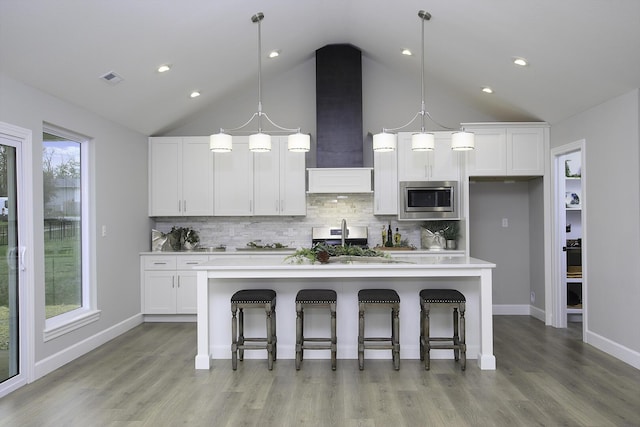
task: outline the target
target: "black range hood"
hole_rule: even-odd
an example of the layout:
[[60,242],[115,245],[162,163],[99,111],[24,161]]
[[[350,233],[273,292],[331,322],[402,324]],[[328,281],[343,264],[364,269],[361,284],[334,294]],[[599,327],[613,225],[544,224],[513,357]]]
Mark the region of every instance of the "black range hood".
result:
[[316,124],[317,140],[316,164],[318,168],[351,168],[363,166],[363,123],[362,100],[362,73],[361,50],[349,44],[335,44],[326,46],[316,51],[316,108],[317,120]]

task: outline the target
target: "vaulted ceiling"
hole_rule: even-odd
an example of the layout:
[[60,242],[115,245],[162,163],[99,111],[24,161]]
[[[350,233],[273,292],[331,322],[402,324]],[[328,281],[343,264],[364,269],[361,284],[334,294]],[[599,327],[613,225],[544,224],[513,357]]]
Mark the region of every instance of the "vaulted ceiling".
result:
[[[640,0],[401,0],[261,0],[0,0],[0,72],[147,135],[160,133],[239,88],[256,81],[256,25],[249,19],[257,12],[263,12],[262,53],[278,48],[282,54],[275,60],[263,59],[263,79],[311,59],[316,49],[330,43],[350,43],[359,47],[367,58],[420,81],[420,20],[416,13],[424,9],[434,16],[425,25],[426,77],[450,85],[468,104],[501,120],[541,120],[554,123],[640,86]],[[114,70],[124,81],[112,86],[98,78]],[[525,57],[531,65],[519,69],[512,64],[512,57]],[[173,64],[170,73],[159,74],[156,67],[165,63]],[[402,48],[410,48],[415,56],[407,58],[399,54]],[[195,88],[203,94],[195,100],[188,97]],[[481,93],[483,85],[494,89],[493,95]]]

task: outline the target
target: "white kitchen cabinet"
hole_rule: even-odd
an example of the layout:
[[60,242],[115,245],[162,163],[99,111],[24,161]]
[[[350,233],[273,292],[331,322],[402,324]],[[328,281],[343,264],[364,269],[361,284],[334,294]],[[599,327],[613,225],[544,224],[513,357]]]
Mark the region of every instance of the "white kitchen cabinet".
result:
[[305,154],[298,152],[288,152],[288,142],[287,137],[272,137],[272,151],[254,154],[253,185],[254,215],[306,215],[305,166]]
[[398,215],[398,166],[397,159],[397,150],[390,152],[374,152],[374,208],[373,206],[374,215]]
[[398,181],[422,181],[426,180],[439,181],[456,181],[460,180],[460,163],[461,153],[451,149],[451,132],[434,132],[435,140],[435,147],[433,151],[413,151],[411,148],[411,137],[412,133],[406,132],[402,132],[398,134],[398,144],[397,148],[398,156]]
[[215,197],[214,216],[248,216],[253,215],[253,175],[254,155],[249,150],[248,137],[233,137],[233,151],[226,153],[214,153],[215,188],[214,193]]
[[492,124],[488,126],[476,124],[465,126],[466,130],[475,134],[475,149],[468,152],[467,163],[467,176],[544,176],[544,155],[547,142],[548,127],[545,125],[531,126],[531,124],[519,124],[499,126],[501,124]]
[[141,259],[142,279],[142,314],[195,314],[197,310],[196,272],[190,268],[209,260],[208,255],[161,255],[143,255]]
[[150,137],[149,142],[149,216],[209,216],[213,214],[213,156],[209,149],[209,137]]

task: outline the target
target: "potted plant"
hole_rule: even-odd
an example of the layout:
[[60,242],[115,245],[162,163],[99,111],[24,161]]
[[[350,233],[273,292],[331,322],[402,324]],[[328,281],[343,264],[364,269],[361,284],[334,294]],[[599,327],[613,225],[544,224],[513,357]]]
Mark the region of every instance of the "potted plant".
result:
[[457,241],[459,237],[460,232],[459,227],[459,221],[446,221],[445,220],[446,224],[442,230],[442,234],[445,240],[445,249],[457,249]]
[[176,227],[174,226],[168,234],[171,246],[174,251],[187,250],[192,250],[196,248],[200,240],[199,236],[197,231],[192,229],[189,227]]
[[422,247],[430,250],[453,249],[457,249],[457,241],[459,237],[459,222],[451,220],[444,220],[442,221],[426,221],[422,227]]

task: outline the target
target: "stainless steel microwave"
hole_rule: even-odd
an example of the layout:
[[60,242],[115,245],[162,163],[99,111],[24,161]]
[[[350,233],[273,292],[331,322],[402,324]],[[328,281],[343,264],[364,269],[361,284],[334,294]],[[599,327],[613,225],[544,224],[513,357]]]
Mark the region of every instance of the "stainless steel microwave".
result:
[[446,219],[459,218],[458,206],[459,204],[458,181],[400,181],[399,186],[399,220],[415,220]]

